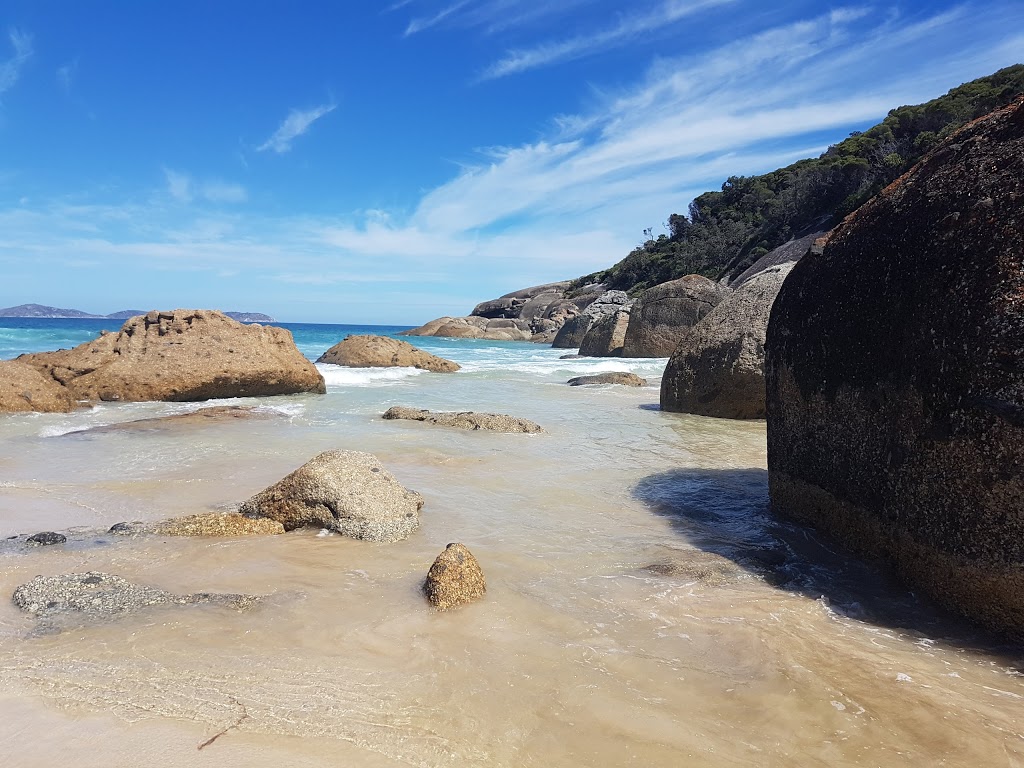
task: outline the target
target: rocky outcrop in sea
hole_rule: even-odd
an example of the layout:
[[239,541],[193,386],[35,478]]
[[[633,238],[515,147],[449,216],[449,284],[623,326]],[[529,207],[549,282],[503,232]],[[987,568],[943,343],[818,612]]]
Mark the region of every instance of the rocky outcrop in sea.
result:
[[374,367],[410,367],[435,372],[454,372],[460,369],[459,364],[423,351],[406,342],[393,338],[375,335],[349,335],[345,339],[331,347],[318,358],[317,363],[325,363],[357,368]]
[[429,424],[472,430],[479,430],[510,433],[539,433],[544,431],[537,423],[528,420],[503,414],[467,412],[436,412],[399,406],[392,406],[381,417],[386,420],[407,420],[423,422]]
[[[243,324],[212,310],[176,310],[169,312],[154,312],[128,320],[117,334],[104,332],[98,339],[68,350],[21,355],[15,362],[18,366],[30,366],[47,380],[46,396],[59,397],[49,382],[53,382],[74,401],[199,401],[208,399],[327,391],[322,376],[295,346],[290,332],[282,328]],[[24,369],[9,365],[0,370],[0,377],[24,374]],[[31,404],[42,401],[33,394],[22,400]],[[10,382],[0,385],[0,392],[10,391]]]
[[717,306],[731,292],[728,288],[700,275],[690,275],[652,287],[640,295],[631,311],[622,349],[622,357],[668,357],[674,352],[684,334]]
[[805,256],[786,281],[773,308],[767,337],[768,455],[771,504],[778,513],[820,527],[850,548],[892,565],[906,580],[944,604],[1013,637],[1024,638],[1024,374],[1024,226],[1024,100],[967,125],[933,150],[915,167],[850,216],[828,238],[820,253]]

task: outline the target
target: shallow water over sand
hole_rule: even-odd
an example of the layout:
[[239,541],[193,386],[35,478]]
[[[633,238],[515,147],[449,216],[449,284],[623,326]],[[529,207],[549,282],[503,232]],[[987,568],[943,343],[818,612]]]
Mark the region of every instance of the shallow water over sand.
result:
[[[72,528],[69,544],[28,551],[13,542],[0,549],[0,594],[38,575],[98,569],[175,592],[246,592],[271,596],[244,614],[214,606],[160,608],[100,624],[72,624],[45,635],[7,599],[0,600],[0,753],[9,766],[178,765],[781,766],[1024,765],[1024,687],[1018,649],[1004,648],[933,611],[862,564],[831,551],[802,529],[778,524],[767,512],[764,425],[660,413],[657,388],[565,387],[567,378],[596,370],[631,370],[656,379],[665,361],[558,360],[558,349],[415,338],[414,342],[466,364],[452,375],[326,368],[328,395],[258,399],[267,418],[94,430],[90,428],[194,410],[198,405],[109,405],[73,415],[10,416],[0,419],[0,536]],[[150,520],[236,504],[329,447],[369,451],[426,500],[420,530],[404,542],[384,546],[306,531],[252,539],[114,538],[102,532],[120,520]],[[480,561],[489,580],[486,599],[453,613],[433,613],[418,590],[432,559],[451,541],[464,541]],[[534,420],[547,430],[541,436],[471,432],[379,419],[395,404],[435,409],[503,412]],[[236,724],[202,750],[197,746]]]

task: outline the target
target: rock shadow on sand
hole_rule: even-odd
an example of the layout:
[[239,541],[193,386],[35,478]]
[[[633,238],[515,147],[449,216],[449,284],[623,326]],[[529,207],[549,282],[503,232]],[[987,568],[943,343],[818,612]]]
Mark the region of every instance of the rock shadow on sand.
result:
[[[843,616],[961,648],[967,648],[998,657],[1001,663],[1024,672],[1024,649],[964,620],[909,590],[896,575],[883,566],[857,557],[808,527],[777,518],[770,509],[767,470],[758,468],[715,469],[681,468],[644,477],[632,488],[632,495],[658,515],[668,519],[672,527],[691,547],[726,559],[777,588],[827,602],[831,610]],[[661,567],[662,572],[671,573],[673,569]]]

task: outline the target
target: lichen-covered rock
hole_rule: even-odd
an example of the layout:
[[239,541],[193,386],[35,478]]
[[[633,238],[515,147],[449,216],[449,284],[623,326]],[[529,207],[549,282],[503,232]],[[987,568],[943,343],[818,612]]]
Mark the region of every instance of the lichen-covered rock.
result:
[[296,348],[289,331],[278,327],[241,324],[218,311],[181,309],[170,312],[154,312],[127,320],[118,334],[104,333],[97,339],[69,350],[21,355],[16,362],[28,365],[62,385],[74,400],[126,401],[199,401],[208,399],[327,391],[320,373]]
[[781,286],[794,265],[788,263],[766,269],[729,295],[685,334],[669,361],[662,379],[660,402],[663,410],[734,419],[765,418],[764,343],[770,310]]
[[328,529],[356,539],[391,542],[407,538],[419,525],[419,513],[424,501],[420,495],[403,487],[372,454],[354,451],[332,450],[320,454],[278,482],[244,502],[239,509],[242,515],[268,518],[279,521],[287,531],[309,525]]
[[194,514],[165,520],[155,524],[151,527],[153,533],[167,536],[222,537],[260,535],[274,535],[284,533],[284,526],[280,522],[266,518],[251,518],[238,513],[222,513],[213,512]]
[[241,609],[250,607],[261,599],[256,596],[229,594],[201,593],[186,595],[179,595],[155,588],[133,583],[119,576],[98,572],[86,572],[37,577],[16,588],[13,594],[13,601],[20,609],[38,617],[48,617],[64,614],[76,614],[95,619],[119,615],[158,605],[210,603]]
[[440,610],[450,610],[483,597],[486,591],[485,577],[479,563],[466,546],[460,543],[450,543],[442,553],[437,557],[429,570],[423,589],[430,603]]
[[471,430],[483,430],[507,433],[539,433],[544,430],[532,421],[502,414],[466,412],[436,412],[399,406],[393,406],[384,413],[382,418],[389,420],[410,420],[424,422],[429,424],[453,427]]
[[576,386],[596,384],[611,384],[635,387],[642,387],[647,385],[647,380],[637,375],[630,372],[606,372],[602,373],[572,378],[566,383],[570,386]]
[[373,367],[410,367],[433,372],[455,372],[461,368],[457,363],[431,354],[419,349],[408,343],[394,338],[375,335],[350,335],[322,354],[317,362],[358,368]]
[[622,350],[622,357],[668,357],[674,352],[685,332],[710,312],[730,293],[729,289],[701,275],[691,275],[654,286],[640,295],[631,311]]
[[51,377],[22,362],[12,361],[0,361],[0,412],[69,412],[77,406],[75,399],[65,388]]
[[625,304],[620,309],[597,320],[594,324],[586,333],[579,347],[579,354],[591,357],[617,357],[622,355],[626,332],[629,323],[632,304]]
[[1024,268],[1024,99],[968,125],[926,155],[919,164],[834,229],[819,254],[810,253],[797,264],[775,303],[768,332],[768,461],[772,509],[824,529],[855,550],[892,564],[909,582],[946,605],[1011,636],[1024,638]]

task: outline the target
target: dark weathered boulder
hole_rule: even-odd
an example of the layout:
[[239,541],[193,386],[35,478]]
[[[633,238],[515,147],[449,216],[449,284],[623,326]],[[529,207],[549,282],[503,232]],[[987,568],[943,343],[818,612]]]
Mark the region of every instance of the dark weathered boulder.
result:
[[580,313],[566,319],[562,327],[551,342],[553,347],[566,349],[579,348],[590,329],[599,321],[631,305],[631,302],[626,292],[615,290],[602,292],[592,299],[589,294],[584,298],[585,306]]
[[826,236],[830,227],[828,223],[819,223],[798,237],[792,239],[770,251],[741,272],[729,281],[729,286],[735,289],[770,267],[798,261],[820,240]]
[[566,382],[570,386],[576,386],[596,384],[611,384],[638,387],[647,386],[647,380],[637,375],[630,372],[606,372],[599,374],[577,377],[571,379]]
[[408,420],[424,422],[429,424],[453,427],[471,430],[482,430],[509,433],[539,433],[544,430],[532,421],[502,414],[466,412],[436,412],[399,406],[393,406],[384,413],[382,418],[386,420]]
[[32,367],[63,386],[74,400],[131,401],[199,401],[208,399],[327,391],[320,373],[296,348],[289,331],[278,327],[242,324],[215,310],[176,310],[169,312],[154,312],[127,320],[119,333],[104,333],[97,339],[69,350],[21,355],[16,361]]
[[908,581],[946,605],[1014,637],[1024,637],[1024,273],[1024,100],[964,127],[832,232],[820,253],[803,257],[785,284],[773,309],[768,338],[768,459],[772,506],[779,513],[819,526],[856,551],[891,563]]
[[58,544],[62,544],[67,542],[67,537],[63,534],[57,532],[45,531],[28,536],[26,540],[29,544],[40,546],[46,546]]
[[419,525],[419,513],[424,501],[420,495],[403,487],[381,464],[375,456],[364,452],[333,450],[320,454],[278,482],[250,498],[239,507],[240,513],[247,516],[264,517],[279,521],[287,531],[309,525],[328,529],[356,539],[391,542],[407,538]]
[[734,419],[752,419],[765,417],[764,344],[769,312],[779,290],[794,264],[790,263],[767,269],[730,294],[686,334],[668,362],[662,381],[660,402],[663,410]]
[[68,412],[74,409],[77,405],[74,397],[58,382],[26,363],[14,361],[0,361],[0,412]]
[[476,600],[485,595],[486,587],[484,575],[479,563],[465,545],[458,543],[450,543],[442,553],[437,557],[429,570],[423,589],[430,603],[439,610],[448,610]]
[[358,368],[373,367],[410,367],[435,372],[455,372],[461,368],[458,364],[419,349],[408,343],[394,338],[375,335],[350,335],[326,351],[318,358],[317,362]]
[[674,352],[684,334],[705,316],[730,293],[729,289],[701,275],[691,275],[657,285],[644,292],[636,301],[630,314],[622,351],[622,357],[668,357]]

